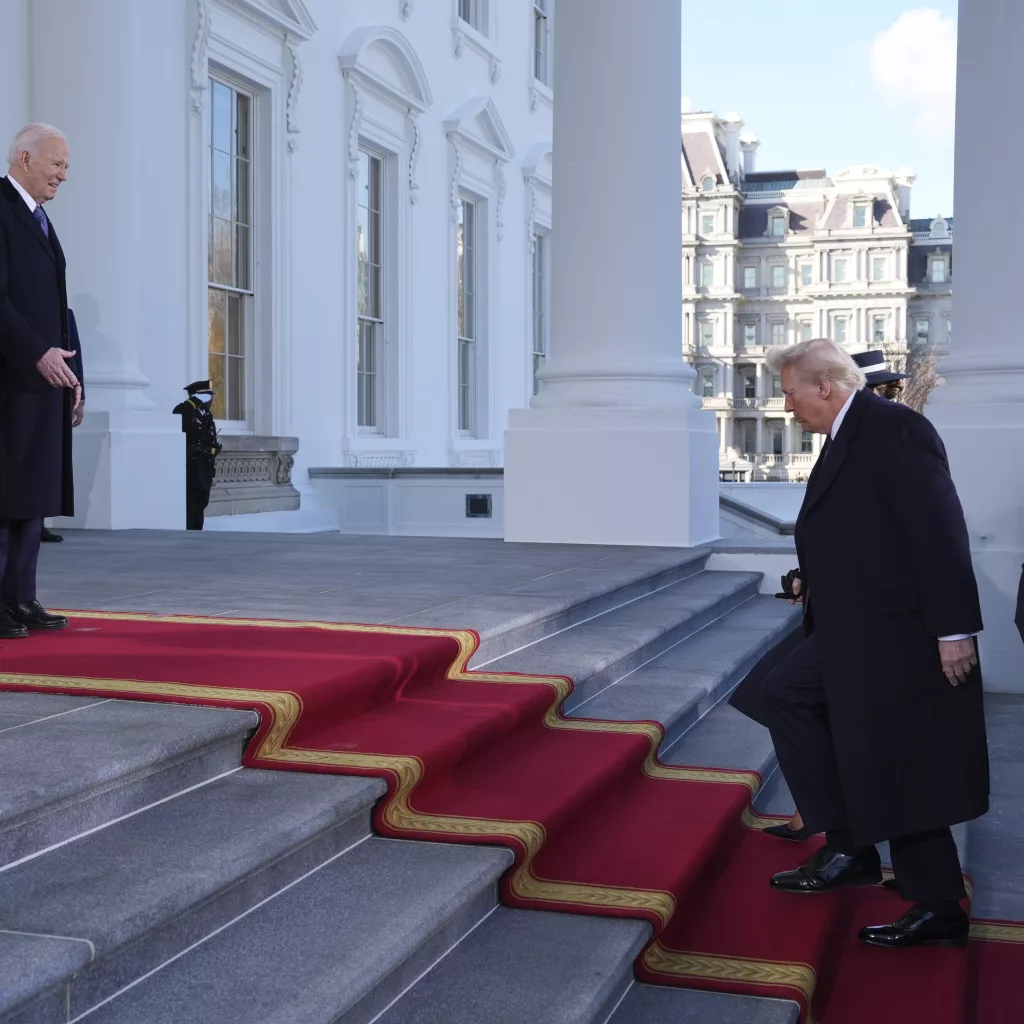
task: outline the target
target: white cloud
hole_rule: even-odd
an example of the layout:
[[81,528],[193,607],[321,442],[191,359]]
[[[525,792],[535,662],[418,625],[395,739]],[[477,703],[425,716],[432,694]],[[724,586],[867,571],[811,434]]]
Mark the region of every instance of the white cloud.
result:
[[869,64],[876,89],[891,105],[909,111],[917,130],[930,136],[951,137],[954,125],[957,33],[955,20],[930,7],[904,11],[892,26],[877,35],[870,45]]

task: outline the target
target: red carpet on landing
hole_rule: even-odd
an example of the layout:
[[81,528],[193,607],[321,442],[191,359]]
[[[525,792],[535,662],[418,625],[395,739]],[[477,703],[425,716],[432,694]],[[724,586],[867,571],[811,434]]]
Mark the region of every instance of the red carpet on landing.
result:
[[892,921],[906,908],[895,892],[876,888],[805,897],[775,892],[766,883],[774,871],[792,867],[810,851],[765,836],[748,806],[761,781],[754,772],[664,766],[657,759],[660,725],[563,718],[560,707],[572,684],[564,678],[467,671],[477,640],[475,633],[349,624],[267,622],[82,612],[74,615],[70,629],[0,645],[0,689],[53,692],[255,709],[262,721],[243,759],[248,767],[377,776],[388,781],[388,794],[376,810],[375,826],[380,835],[460,843],[507,844],[517,860],[503,880],[502,897],[510,906],[647,919],[656,932],[635,965],[639,977],[647,982],[797,1000],[804,1020],[832,1024],[918,1020],[936,1024],[988,1024],[1024,1020],[1024,924],[976,921],[970,949],[877,950],[856,941],[860,925]]

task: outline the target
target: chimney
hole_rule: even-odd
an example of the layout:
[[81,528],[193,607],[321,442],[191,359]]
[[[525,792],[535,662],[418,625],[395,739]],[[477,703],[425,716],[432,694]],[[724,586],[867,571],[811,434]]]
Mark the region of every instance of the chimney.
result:
[[916,180],[916,174],[910,167],[900,167],[895,174],[895,180],[897,187],[897,204],[899,213],[902,220],[909,221],[910,217],[911,197],[912,188]]
[[754,173],[756,169],[756,155],[759,144],[759,139],[752,133],[746,133],[740,137],[740,144],[743,155],[743,175],[746,176]]
[[736,112],[729,112],[722,117],[721,122],[725,137],[725,149],[726,165],[729,179],[735,183],[739,182],[741,178],[740,155],[740,136],[743,126],[742,120]]

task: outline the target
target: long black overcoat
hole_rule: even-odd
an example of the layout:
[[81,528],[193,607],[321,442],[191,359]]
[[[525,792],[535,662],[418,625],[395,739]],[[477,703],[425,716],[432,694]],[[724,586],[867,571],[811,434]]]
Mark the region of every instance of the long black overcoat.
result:
[[851,827],[858,842],[869,843],[970,820],[988,810],[989,775],[980,668],[965,683],[954,688],[942,673],[937,638],[983,629],[964,515],[949,472],[944,445],[929,420],[908,408],[861,390],[855,397],[826,456],[820,459],[809,482],[794,534],[805,591],[805,629],[817,632],[829,717]]
[[0,179],[0,519],[21,519],[74,514],[71,451],[72,391],[53,387],[40,374],[35,365],[50,347],[67,348],[68,318],[65,257],[51,223],[46,237],[21,196],[5,176]]

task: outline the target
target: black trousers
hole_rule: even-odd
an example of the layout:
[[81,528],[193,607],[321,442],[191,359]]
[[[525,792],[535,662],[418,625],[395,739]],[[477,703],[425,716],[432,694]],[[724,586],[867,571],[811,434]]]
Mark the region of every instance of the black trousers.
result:
[[43,522],[43,517],[28,519],[0,520],[0,603],[11,605],[31,602],[36,599],[36,574]]
[[[769,726],[781,769],[806,825],[816,832],[848,832],[850,824],[830,726],[828,708],[820,666],[817,635],[813,633],[763,679],[762,696],[768,712]],[[889,838],[893,869],[902,898],[916,902],[936,902],[961,899],[965,894],[960,863],[949,827],[927,832]]]
[[214,477],[214,460],[208,455],[189,451],[186,464],[186,530],[203,530],[205,518],[205,509],[208,505]]

